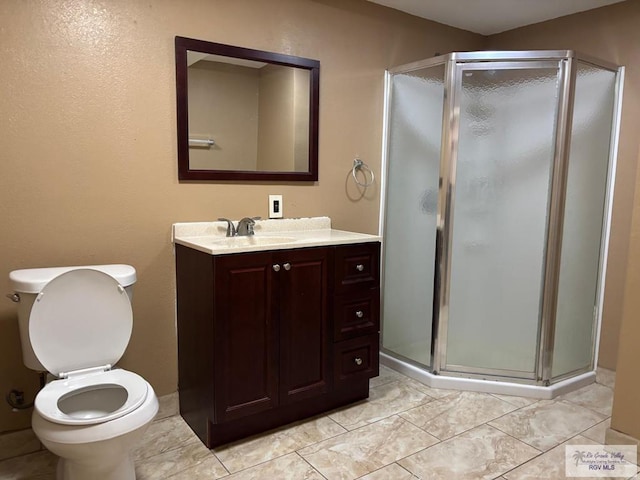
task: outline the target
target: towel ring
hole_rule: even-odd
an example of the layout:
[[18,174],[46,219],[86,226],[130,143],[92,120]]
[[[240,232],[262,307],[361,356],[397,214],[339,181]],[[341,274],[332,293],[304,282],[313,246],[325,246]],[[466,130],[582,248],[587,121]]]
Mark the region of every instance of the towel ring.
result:
[[[355,182],[358,185],[366,188],[372,185],[375,181],[375,177],[373,172],[369,166],[357,157],[354,161],[352,171],[352,175]],[[364,184],[359,181],[356,174],[358,170],[362,171],[365,178]],[[369,173],[370,181],[366,181],[367,172]]]

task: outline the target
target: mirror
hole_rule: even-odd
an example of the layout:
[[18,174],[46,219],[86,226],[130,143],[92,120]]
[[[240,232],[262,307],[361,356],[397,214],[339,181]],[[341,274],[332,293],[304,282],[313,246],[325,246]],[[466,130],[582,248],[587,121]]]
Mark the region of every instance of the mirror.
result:
[[318,116],[319,94],[319,62],[315,60],[180,37],[175,37],[177,103],[178,172],[180,180],[225,180],[314,181],[318,180]]

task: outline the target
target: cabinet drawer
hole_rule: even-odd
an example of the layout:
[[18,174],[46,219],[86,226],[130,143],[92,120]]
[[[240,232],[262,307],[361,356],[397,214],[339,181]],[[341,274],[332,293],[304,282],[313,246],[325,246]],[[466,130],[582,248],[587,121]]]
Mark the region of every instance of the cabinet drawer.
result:
[[375,288],[379,287],[379,257],[380,243],[368,243],[364,244],[352,245],[337,247],[335,253],[335,288],[336,292],[341,293],[355,290]]
[[334,379],[336,384],[345,383],[355,380],[370,378],[378,375],[379,371],[379,336],[377,333],[370,335],[356,338],[340,342],[334,344]]
[[379,331],[379,289],[376,288],[360,293],[359,292],[340,296],[336,296],[334,304],[334,340],[342,340],[362,335],[376,333]]

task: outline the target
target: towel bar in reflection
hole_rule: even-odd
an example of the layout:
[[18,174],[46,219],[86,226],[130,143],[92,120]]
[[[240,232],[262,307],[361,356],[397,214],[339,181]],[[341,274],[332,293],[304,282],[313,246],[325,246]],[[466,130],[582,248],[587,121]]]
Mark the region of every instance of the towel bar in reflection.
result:
[[212,139],[201,139],[189,138],[189,146],[203,147],[207,147],[207,148],[211,147],[215,145],[215,141]]

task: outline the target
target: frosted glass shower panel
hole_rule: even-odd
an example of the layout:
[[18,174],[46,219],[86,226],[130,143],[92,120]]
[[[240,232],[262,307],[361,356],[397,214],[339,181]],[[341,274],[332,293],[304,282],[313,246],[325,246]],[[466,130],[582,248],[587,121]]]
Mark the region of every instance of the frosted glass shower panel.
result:
[[436,223],[444,93],[444,65],[440,65],[392,75],[390,79],[392,100],[388,116],[387,187],[384,254],[383,348],[425,366],[430,366],[435,256]]
[[552,378],[592,366],[598,282],[605,203],[615,96],[616,73],[578,61],[567,181],[560,271],[552,369]]
[[474,64],[458,67],[459,107],[459,131],[453,207],[449,310],[445,369],[471,373],[485,373],[526,378],[534,378],[537,356],[548,214],[558,97],[558,63],[552,62],[536,68],[507,64],[495,68]]

